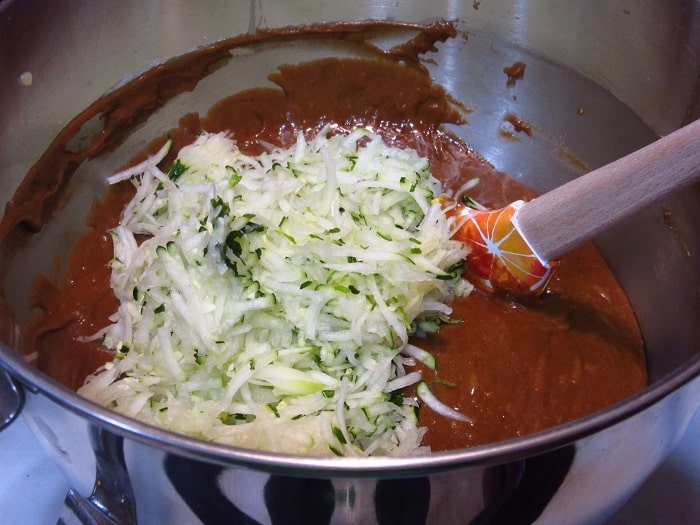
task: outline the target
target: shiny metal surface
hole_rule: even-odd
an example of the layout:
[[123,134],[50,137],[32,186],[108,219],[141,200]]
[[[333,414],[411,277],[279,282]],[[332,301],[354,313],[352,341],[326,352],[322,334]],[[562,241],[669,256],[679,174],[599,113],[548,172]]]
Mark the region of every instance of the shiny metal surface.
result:
[[0,368],[0,431],[13,422],[22,410],[24,402],[24,396],[22,387],[17,382],[13,381],[9,374],[5,370]]
[[[543,191],[581,173],[584,166],[598,167],[699,116],[700,1],[578,2],[571,0],[492,2],[483,1],[325,2],[291,1],[119,2],[4,0],[0,5],[0,206],[5,204],[31,165],[68,121],[103,93],[152,65],[204,45],[260,27],[278,27],[320,21],[374,18],[422,22],[440,17],[456,19],[461,36],[446,43],[426,63],[436,80],[472,109],[468,125],[453,129],[493,164]],[[214,510],[247,523],[277,523],[274,513],[289,511],[279,494],[291,493],[333,502],[326,507],[312,506],[318,523],[389,523],[393,491],[411,491],[415,505],[405,523],[505,523],[517,511],[525,523],[594,523],[611,514],[667,454],[697,409],[700,401],[700,319],[700,224],[694,211],[700,207],[700,189],[696,186],[655,206],[602,237],[599,243],[630,297],[647,342],[652,383],[645,391],[621,404],[581,420],[519,440],[421,458],[357,460],[295,458],[222,447],[152,429],[89,404],[29,367],[7,347],[0,348],[0,361],[24,386],[27,421],[64,469],[77,493],[89,499],[104,460],[92,436],[101,431],[124,440],[123,453],[138,516],[122,515],[122,524],[160,517],[163,523],[211,523]],[[280,46],[252,55],[241,54],[230,66],[201,83],[195,92],[175,99],[108,158],[88,163],[76,177],[67,206],[21,258],[3,254],[0,272],[5,298],[20,322],[28,316],[28,292],[34,275],[50,268],[54,260],[81,231],[87,202],[104,187],[94,175],[119,164],[138,146],[170,126],[186,111],[206,108],[228,91],[260,83],[279,62],[308,60],[312,54],[330,52],[324,47]],[[503,137],[505,113],[512,112],[534,125],[534,137]],[[527,63],[525,77],[509,88],[502,68],[519,60]],[[124,497],[124,489],[98,484],[108,505]],[[540,496],[523,507],[522,494],[527,489]],[[12,320],[3,313],[0,334],[12,330]],[[664,210],[673,218],[673,228],[664,219]]]

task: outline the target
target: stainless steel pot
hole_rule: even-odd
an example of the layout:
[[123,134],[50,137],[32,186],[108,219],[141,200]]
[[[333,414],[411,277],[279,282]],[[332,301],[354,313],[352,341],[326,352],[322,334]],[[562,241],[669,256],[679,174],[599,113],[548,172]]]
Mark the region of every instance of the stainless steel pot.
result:
[[[694,211],[700,208],[700,189],[696,186],[653,206],[597,241],[632,301],[646,340],[651,385],[625,402],[574,422],[508,442],[413,458],[321,459],[275,455],[214,445],[148,427],[90,404],[31,367],[6,345],[0,348],[0,412],[5,426],[20,412],[73,484],[66,501],[83,523],[463,523],[598,523],[611,514],[667,455],[700,405],[700,223]],[[543,191],[581,173],[581,162],[597,168],[700,116],[700,2],[691,0],[626,2],[558,0],[522,1],[307,1],[301,0],[97,2],[79,1],[3,0],[0,5],[0,202],[5,205],[29,168],[65,124],[89,104],[116,85],[155,64],[222,39],[263,27],[370,18],[422,22],[439,17],[456,20],[461,36],[446,43],[426,63],[435,79],[473,110],[466,125],[454,130],[498,167]],[[261,83],[276,65],[339,51],[331,46],[284,45],[239,54],[222,72],[207,78],[192,94],[176,97],[107,158],[86,163],[69,189],[71,198],[55,219],[20,256],[3,252],[0,273],[6,303],[0,330],[10,330],[29,315],[27,298],[33,277],[47,269],[81,231],[87,203],[104,187],[93,174],[118,165],[143,142],[172,126],[185,111],[204,109],[230,91]],[[514,112],[535,126],[534,137],[509,141],[498,134],[506,112]],[[507,89],[502,69],[518,60],[527,62],[526,78]]]

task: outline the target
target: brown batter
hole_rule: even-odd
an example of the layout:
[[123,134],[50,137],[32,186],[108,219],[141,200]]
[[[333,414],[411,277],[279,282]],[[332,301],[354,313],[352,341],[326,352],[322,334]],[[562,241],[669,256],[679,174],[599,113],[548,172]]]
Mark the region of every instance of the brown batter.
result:
[[[454,304],[456,318],[465,322],[444,326],[439,334],[416,342],[436,354],[439,371],[424,376],[440,399],[468,414],[475,424],[451,422],[422,407],[419,420],[430,428],[425,442],[437,450],[461,447],[514,437],[567,421],[620,400],[645,386],[646,375],[641,338],[628,302],[598,252],[589,244],[564,259],[548,293],[535,304],[524,305],[478,292]],[[440,129],[441,124],[463,122],[456,106],[439,86],[434,85],[416,61],[417,50],[404,47],[395,54],[379,54],[376,60],[329,59],[282,68],[270,77],[280,88],[261,88],[239,93],[216,104],[206,116],[186,115],[172,133],[176,151],[201,131],[231,130],[240,147],[249,153],[259,153],[260,140],[290,146],[298,129],[311,134],[325,124],[334,124],[340,131],[361,125],[370,127],[392,144],[412,147],[431,159],[434,174],[449,188],[458,188],[464,181],[478,176],[481,182],[469,195],[487,206],[500,206],[518,198],[531,198],[533,193],[493,168],[461,142]],[[36,366],[73,389],[77,388],[91,371],[112,356],[97,344],[78,341],[106,325],[117,304],[109,288],[108,263],[113,254],[108,229],[116,225],[121,210],[132,194],[128,182],[113,187],[101,202],[95,203],[89,221],[90,230],[72,251],[66,274],[58,284],[45,279],[37,284],[34,301],[42,313],[24,332],[23,351],[37,353]],[[6,232],[35,220],[22,212],[34,198],[16,198],[5,222]],[[152,76],[115,98],[139,95],[139,100],[158,100]],[[450,25],[436,25],[413,42],[426,50],[437,40],[450,36]],[[187,79],[208,69],[193,59],[189,70],[179,63],[178,74]],[[58,149],[46,154],[71,166],[77,154]],[[147,155],[164,143],[161,137],[138,157]],[[124,133],[124,128],[107,130],[116,137]],[[36,168],[34,178],[49,177]],[[210,64],[212,54],[202,53]],[[125,114],[119,122],[130,122]],[[90,154],[101,151],[99,144]]]

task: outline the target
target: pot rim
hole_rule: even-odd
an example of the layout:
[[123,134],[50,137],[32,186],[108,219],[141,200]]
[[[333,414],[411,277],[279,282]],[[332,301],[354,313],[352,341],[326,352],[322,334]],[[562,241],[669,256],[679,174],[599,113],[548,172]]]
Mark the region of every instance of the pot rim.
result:
[[43,395],[64,408],[116,434],[176,455],[228,466],[243,466],[272,473],[302,475],[309,477],[327,477],[329,473],[336,477],[399,477],[444,471],[467,467],[485,466],[518,460],[564,446],[624,420],[638,413],[674,392],[700,375],[700,354],[696,354],[673,371],[632,396],[601,410],[566,423],[517,438],[472,447],[405,457],[316,457],[286,454],[255,450],[210,442],[153,426],[113,411],[84,398],[24,361],[18,354],[0,343],[0,365],[29,392]]

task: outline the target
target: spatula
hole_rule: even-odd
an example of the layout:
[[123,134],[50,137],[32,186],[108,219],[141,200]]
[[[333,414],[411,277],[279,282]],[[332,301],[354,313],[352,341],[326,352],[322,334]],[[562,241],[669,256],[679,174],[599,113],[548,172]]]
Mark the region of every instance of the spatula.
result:
[[700,179],[700,119],[623,158],[580,177],[528,202],[518,201],[498,210],[478,210],[458,203],[450,212],[457,217],[458,230],[453,237],[471,246],[471,252],[467,257],[467,277],[478,287],[489,292],[502,292],[518,297],[536,296],[545,289],[562,255],[639,210],[668,194]]

